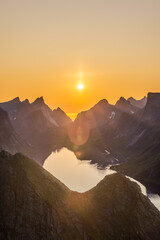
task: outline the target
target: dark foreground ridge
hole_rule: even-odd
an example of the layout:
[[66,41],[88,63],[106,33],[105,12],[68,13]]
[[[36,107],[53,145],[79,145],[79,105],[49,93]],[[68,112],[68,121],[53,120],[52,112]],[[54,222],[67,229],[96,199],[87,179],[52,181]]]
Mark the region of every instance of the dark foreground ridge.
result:
[[116,240],[121,239],[127,240],[131,239],[136,240],[159,240],[160,232],[160,214],[147,197],[142,194],[138,185],[132,182],[124,176],[118,173],[107,176],[95,187],[89,191],[84,193],[79,193],[71,191],[63,184],[45,170],[37,163],[21,154],[17,154],[13,156],[3,151],[0,154],[0,240],[20,239],[27,240],[52,240],[68,240],[72,239],[81,240]]

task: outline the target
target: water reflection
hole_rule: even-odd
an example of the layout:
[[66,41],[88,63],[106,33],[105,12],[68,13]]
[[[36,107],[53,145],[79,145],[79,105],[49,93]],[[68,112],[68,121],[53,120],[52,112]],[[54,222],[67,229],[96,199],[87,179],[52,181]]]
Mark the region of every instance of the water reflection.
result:
[[[90,164],[89,165],[90,161],[87,160],[81,161],[77,159],[74,153],[69,150],[65,148],[63,148],[58,152],[52,153],[47,159],[44,164],[44,168],[48,171],[67,186],[71,190],[80,192],[84,192],[92,188],[96,185],[107,175],[114,173],[115,171],[108,169],[98,169],[96,165]],[[155,206],[160,210],[160,199],[159,195],[150,195],[152,194],[148,195],[148,196]],[[142,193],[146,195],[146,188],[141,184],[137,181],[133,179],[130,180],[137,182],[140,186],[142,191]]]
[[115,171],[112,170],[106,169],[105,170],[97,169],[97,165],[89,164],[90,161],[87,160],[83,161],[78,160],[73,152],[65,148],[64,148],[59,151],[60,152],[53,153],[48,157],[44,164],[44,168],[57,178],[73,191],[84,192],[90,189],[103,179],[106,175],[111,174]]

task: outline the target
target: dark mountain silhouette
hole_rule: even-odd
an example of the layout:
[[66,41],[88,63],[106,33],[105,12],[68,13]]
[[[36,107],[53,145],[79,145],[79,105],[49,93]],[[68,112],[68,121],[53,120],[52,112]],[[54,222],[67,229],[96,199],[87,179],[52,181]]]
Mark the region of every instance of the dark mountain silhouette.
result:
[[57,107],[59,108],[53,110],[52,115],[53,119],[55,119],[55,120],[59,125],[60,126],[66,126],[72,122],[72,121],[61,108]]
[[126,149],[124,152],[125,158],[127,157],[128,159],[127,161],[119,166],[115,166],[114,169],[124,173],[140,181],[152,191],[160,193],[160,170],[159,172],[160,166],[159,160],[160,154],[160,129],[159,125],[160,113],[160,93],[149,93],[147,98],[147,102],[145,107],[136,121],[137,123],[135,129],[130,136],[125,145]]
[[97,104],[87,111],[82,112],[78,114],[74,122],[78,125],[79,124],[83,122],[87,123],[90,128],[94,128],[104,124],[106,123],[108,119],[111,115],[112,110],[113,106],[109,104],[107,100],[105,99],[102,100],[97,103]]
[[37,98],[31,105],[31,111],[35,111],[39,110],[42,111],[43,115],[45,116],[47,120],[51,122],[55,127],[56,127],[60,126],[58,124],[52,116],[52,110],[48,107],[49,106],[45,104],[43,97],[39,97],[41,98]]
[[21,152],[32,158],[37,161],[40,161],[41,165],[51,152],[55,150],[61,146],[64,139],[65,130],[60,127],[60,125],[68,125],[70,119],[64,114],[61,109],[61,113],[52,111],[45,103],[43,97],[41,97],[36,99],[31,105],[28,100],[22,101],[22,103],[18,97],[8,102],[0,103],[0,107],[2,107],[8,114],[10,123],[16,134],[25,147],[22,148],[18,147],[14,147],[15,151],[13,152],[11,147],[9,148],[4,148],[2,143],[0,146],[5,149],[12,153]]
[[0,152],[0,180],[1,184],[0,189],[0,239],[32,239],[39,240],[44,239],[48,240],[53,239],[57,240],[80,239],[93,240],[101,239],[106,240],[121,239],[126,240],[130,239],[139,240],[159,240],[160,232],[160,214],[147,197],[142,194],[138,185],[120,174],[115,174],[107,176],[95,187],[89,191],[82,193],[73,192],[64,185],[35,162],[25,157],[21,154],[17,154],[13,156],[5,152]]
[[122,111],[125,112],[133,114],[139,110],[139,108],[131,104],[130,101],[126,100],[126,99],[122,97],[116,102],[115,106]]
[[[112,151],[115,156],[119,158],[119,149],[121,149],[123,143],[123,149],[125,140],[127,144],[128,137],[127,139],[126,136],[130,135],[133,131],[137,123],[137,121],[133,115],[136,116],[128,111],[128,106],[135,110],[135,107],[131,106],[129,102],[121,98],[118,106],[114,106],[109,104],[107,100],[102,100],[89,110],[84,112],[79,113],[73,124],[69,125],[69,140],[68,147],[73,151],[76,145],[81,146],[77,149],[80,150],[82,154],[80,159],[88,159],[98,163],[102,166],[117,162],[117,159],[115,162],[115,158],[108,156],[105,151],[106,150]],[[121,105],[121,101],[125,103],[123,109],[117,108]],[[127,108],[125,107],[127,102]],[[95,153],[95,148],[96,150],[97,153]]]
[[[1,138],[0,147],[12,153],[20,152],[37,161],[42,164],[51,152],[62,147],[66,147],[72,150],[76,155],[80,159],[92,160],[92,163],[97,163],[101,168],[111,164],[117,163],[121,164],[115,167],[117,171],[121,171],[128,175],[133,177],[141,182],[151,190],[160,193],[160,176],[159,172],[160,140],[160,129],[159,125],[160,113],[160,93],[149,93],[147,99],[147,104],[143,109],[139,109],[122,97],[115,106],[109,104],[107,100],[103,99],[90,109],[79,114],[73,123],[60,108],[52,111],[45,103],[42,97],[36,99],[31,105],[28,100],[22,102],[17,98],[5,103],[1,103],[0,106],[7,111],[8,115],[2,110],[1,112],[3,121],[1,125]],[[131,113],[134,107],[135,114]]]
[[145,95],[142,99],[138,100],[137,100],[132,97],[128,98],[127,100],[134,106],[142,109],[143,108],[144,108],[147,102],[147,99]]
[[25,110],[26,112],[26,110],[30,104],[28,100],[26,98],[26,100],[21,102],[19,98],[20,97],[17,97],[15,98],[14,99],[7,102],[0,103],[0,107],[5,110],[8,114],[9,117],[12,122],[14,122],[17,118],[19,114],[19,112],[23,111],[24,108]]
[[[111,105],[106,101],[102,108],[99,108],[99,103],[89,110],[79,114],[73,125],[69,135],[68,148],[75,152],[77,157],[76,151],[82,153],[77,155],[79,159],[87,159],[103,167],[115,163],[118,158],[118,162],[123,164],[114,167],[114,169],[119,170],[143,183],[147,188],[156,193],[160,193],[160,174],[158,170],[159,168],[160,144],[160,129],[159,125],[160,103],[159,93],[149,93],[147,99],[147,103],[144,109],[140,109],[136,108],[137,111],[134,114],[130,113],[132,105],[122,97],[115,106]],[[110,154],[106,153],[106,149]]]
[[145,107],[144,110],[143,118],[144,118],[149,121],[150,121],[151,124],[155,124],[155,122],[159,122],[160,118],[160,93],[148,93],[147,102]]
[[8,116],[7,112],[0,108],[0,148],[8,151],[12,153],[16,153],[14,152],[22,150],[21,144],[23,143],[15,131],[12,125]]
[[[25,119],[31,112],[39,110],[42,111],[43,115],[46,117],[47,121],[49,121],[56,127],[58,127],[59,125],[66,125],[71,121],[69,117],[65,115],[65,113],[59,107],[57,110],[53,110],[53,112],[45,103],[43,97],[39,97],[41,98],[37,98],[31,105],[27,99],[26,100],[21,102],[19,98],[16,98],[10,101],[2,103],[0,103],[0,107],[6,111],[7,111],[10,118],[10,119],[17,130],[19,130],[19,127],[22,121],[25,121]],[[57,122],[54,118],[54,116],[57,120]],[[60,123],[59,123],[58,121],[60,121]]]

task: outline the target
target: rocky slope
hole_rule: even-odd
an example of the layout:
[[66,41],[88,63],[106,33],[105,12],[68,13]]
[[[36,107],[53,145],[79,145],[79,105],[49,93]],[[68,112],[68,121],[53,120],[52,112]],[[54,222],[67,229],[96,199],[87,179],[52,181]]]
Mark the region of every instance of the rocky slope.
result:
[[118,166],[113,167],[117,170],[124,173],[138,180],[144,184],[149,189],[153,192],[160,194],[160,153],[160,129],[159,125],[160,113],[160,93],[148,93],[147,103],[139,118],[137,126],[133,132],[130,136],[130,140],[131,141],[127,140],[126,149],[124,152],[124,156],[129,158],[126,162]]
[[74,122],[77,125],[81,125],[79,124],[84,123],[88,124],[89,128],[93,128],[98,127],[106,123],[107,121],[107,120],[111,114],[112,110],[112,105],[110,105],[106,99],[102,99],[102,100],[97,103],[97,104],[87,111],[84,111],[78,114]]
[[8,115],[7,112],[0,108],[0,148],[10,152],[13,154],[17,152],[22,150],[24,146],[24,142],[22,140],[18,135],[14,129],[12,125]]
[[84,193],[71,192],[67,187],[51,175],[38,164],[20,154],[12,156],[5,152],[0,152],[0,158],[0,239],[11,240],[29,239],[34,240],[48,239],[63,240],[74,239],[79,240],[83,239],[88,240],[121,240],[133,240],[158,240],[160,235],[160,213],[147,198],[141,192],[137,184],[132,182],[121,174],[115,174],[107,176],[95,187],[89,191]]
[[56,121],[59,125],[60,126],[66,126],[72,122],[72,121],[61,108],[57,107],[59,108],[53,110],[52,115],[52,116]]
[[142,109],[143,108],[145,107],[147,100],[146,96],[145,95],[142,99],[138,100],[137,100],[132,97],[131,97],[127,99],[132,105]]
[[133,114],[139,110],[139,108],[134,105],[132,105],[130,101],[127,100],[123,97],[122,97],[116,102],[115,107],[116,107],[122,111],[125,112]]
[[[58,148],[62,146],[65,139],[66,130],[62,127],[68,125],[70,120],[62,110],[61,110],[59,115],[59,111],[52,111],[45,103],[43,97],[37,98],[33,103],[29,103],[27,99],[21,102],[18,97],[10,101],[2,103],[0,103],[0,107],[8,114],[8,120],[5,122],[9,121],[11,126],[12,130],[17,137],[19,141],[19,146],[17,145],[16,141],[12,141],[12,145],[10,144],[7,148],[3,141],[0,142],[0,147],[3,149],[8,151],[12,153],[21,152],[39,162],[42,164],[51,152]],[[9,134],[5,141],[10,142]],[[23,148],[19,147],[23,144]]]
[[43,97],[40,97],[36,99],[33,103],[29,103],[28,99],[27,99],[24,101],[20,101],[19,97],[7,102],[0,103],[0,107],[6,111],[7,112],[8,112],[9,117],[15,127],[17,131],[19,131],[19,127],[21,127],[21,123],[22,121],[25,122],[26,117],[28,117],[32,112],[37,111],[41,111],[45,117],[47,121],[48,121],[53,124],[52,125],[56,127],[68,124],[71,121],[69,117],[59,108],[57,110],[53,110],[53,111],[49,108],[47,104],[45,104]]
[[143,116],[148,122],[148,124],[154,125],[155,123],[159,123],[160,117],[160,93],[148,93],[147,102],[146,107],[145,105]]
[[109,164],[118,163],[114,160],[118,159],[121,165],[115,167],[115,169],[125,173],[141,182],[152,191],[160,194],[160,173],[159,169],[160,149],[160,129],[159,125],[160,113],[160,93],[149,93],[147,97],[147,102],[144,108],[136,110],[134,114],[131,112],[133,109],[129,101],[121,98],[115,106],[111,105],[106,101],[102,100],[89,110],[78,115],[74,123],[73,129],[71,129],[71,134],[69,135],[68,148],[75,152],[79,159],[92,159],[92,162],[97,163],[102,167],[103,167]]

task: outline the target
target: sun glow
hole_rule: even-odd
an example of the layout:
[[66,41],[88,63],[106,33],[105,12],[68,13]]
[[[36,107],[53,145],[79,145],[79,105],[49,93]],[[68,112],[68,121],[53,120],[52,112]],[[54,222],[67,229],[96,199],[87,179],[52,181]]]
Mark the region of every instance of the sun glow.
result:
[[84,89],[84,85],[81,83],[77,85],[78,90],[83,90]]

